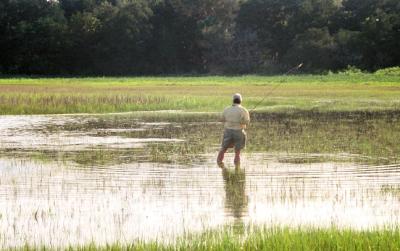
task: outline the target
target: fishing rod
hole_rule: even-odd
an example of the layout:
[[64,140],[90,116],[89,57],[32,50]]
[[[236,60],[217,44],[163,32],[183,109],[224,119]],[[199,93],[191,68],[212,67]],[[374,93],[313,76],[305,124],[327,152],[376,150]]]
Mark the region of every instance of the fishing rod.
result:
[[[252,112],[274,91],[284,83],[282,82],[281,82],[275,86],[266,94],[264,95],[263,99],[262,99],[248,112]],[[285,73],[282,75],[285,76],[289,74],[294,71],[298,70],[299,69],[303,66],[303,63],[300,63],[300,64],[290,69]]]

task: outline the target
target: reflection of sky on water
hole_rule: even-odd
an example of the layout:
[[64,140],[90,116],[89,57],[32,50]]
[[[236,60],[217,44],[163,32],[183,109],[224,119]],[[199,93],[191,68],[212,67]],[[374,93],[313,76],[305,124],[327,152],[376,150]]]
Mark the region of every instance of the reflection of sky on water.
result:
[[3,236],[2,245],[21,245],[26,242],[65,245],[69,243],[86,243],[92,240],[99,244],[107,242],[122,241],[131,241],[138,238],[170,240],[179,235],[233,223],[297,226],[304,225],[351,227],[362,229],[400,223],[399,214],[400,200],[397,194],[382,192],[382,185],[400,186],[400,172],[397,167],[383,170],[389,174],[368,172],[368,168],[347,163],[285,164],[271,161],[265,163],[253,162],[252,156],[246,156],[246,164],[253,167],[234,171],[233,168],[222,170],[213,165],[212,155],[205,165],[177,166],[169,164],[151,163],[122,164],[105,168],[87,168],[74,164],[56,162],[52,163],[45,163],[29,160],[3,158],[0,162],[2,175],[0,179],[0,230]]
[[396,187],[400,186],[400,174],[399,165],[390,165],[385,168],[379,167],[357,165],[350,163],[324,163],[302,164],[285,164],[271,161],[268,165],[268,169],[260,170],[253,166],[247,173],[247,182],[251,182],[249,193],[249,219],[255,223],[264,223],[283,224],[292,226],[305,225],[351,227],[358,229],[364,229],[400,223],[400,198],[397,194],[381,192],[383,187],[389,185]]
[[169,123],[135,123],[136,128],[128,128],[124,129],[118,128],[92,128],[87,131],[72,131],[62,130],[53,132],[46,130],[46,126],[60,127],[69,123],[82,124],[89,122],[95,122],[99,118],[92,116],[80,116],[56,115],[47,116],[41,115],[34,115],[30,116],[0,116],[0,148],[7,149],[44,150],[71,151],[95,148],[139,148],[143,147],[148,143],[181,142],[184,140],[167,138],[128,138],[119,136],[107,135],[98,136],[98,133],[116,133],[138,131],[142,131],[148,129],[159,129],[163,126],[169,125]]
[[29,243],[42,242],[47,244],[64,245],[71,243],[87,243],[93,240],[98,244],[119,241],[132,241],[137,238],[152,239],[170,239],[188,231],[199,231],[206,227],[214,227],[224,223],[223,190],[218,169],[208,170],[197,168],[190,169],[150,163],[116,166],[105,169],[86,168],[70,166],[59,163],[46,164],[34,161],[2,159],[0,163],[2,172],[0,192],[0,227],[3,245],[23,245],[26,239]]
[[[226,169],[219,169],[215,164],[215,154],[198,155],[186,164],[143,162],[135,162],[97,166],[80,165],[75,162],[50,160],[40,161],[26,157],[0,157],[0,232],[2,236],[0,243],[1,247],[23,245],[27,243],[60,246],[93,242],[99,245],[106,242],[127,242],[140,238],[147,239],[170,240],[179,235],[233,223],[295,226],[304,225],[351,227],[361,229],[400,224],[400,169],[398,165],[369,166],[350,162],[352,156],[346,154],[314,156],[264,153],[244,153],[241,170],[229,165]],[[80,143],[85,149],[101,145],[113,149],[142,140],[140,148],[155,139],[118,138],[109,135],[93,136],[93,129],[86,132],[43,132],[32,130],[50,124],[60,126],[68,120],[75,121],[74,117],[50,116],[0,116],[0,148],[20,147],[19,151],[35,149],[39,144],[65,149],[69,146],[78,151]],[[138,123],[138,130],[165,126],[159,123]],[[320,157],[334,157],[338,162],[317,162]],[[96,131],[120,131],[121,128],[97,128]],[[298,163],[302,157],[309,158],[312,163]],[[227,163],[233,158],[232,154],[227,154]],[[161,143],[177,139],[159,139]]]

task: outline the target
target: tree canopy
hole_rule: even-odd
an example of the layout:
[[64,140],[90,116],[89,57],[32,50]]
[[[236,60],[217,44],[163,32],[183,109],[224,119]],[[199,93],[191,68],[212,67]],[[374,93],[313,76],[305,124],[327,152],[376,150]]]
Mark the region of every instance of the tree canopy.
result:
[[300,63],[304,63],[303,71],[310,72],[336,71],[351,66],[370,71],[382,68],[400,65],[400,1],[394,0],[191,0],[0,0],[0,7],[0,74],[80,75],[134,75],[175,74],[202,74],[282,73]]

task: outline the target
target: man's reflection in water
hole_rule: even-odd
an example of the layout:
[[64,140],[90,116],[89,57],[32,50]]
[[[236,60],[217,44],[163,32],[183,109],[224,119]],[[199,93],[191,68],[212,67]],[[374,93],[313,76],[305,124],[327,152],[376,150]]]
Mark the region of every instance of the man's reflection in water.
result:
[[237,227],[243,227],[242,218],[247,210],[248,203],[248,199],[245,192],[245,171],[239,167],[237,167],[234,169],[222,168],[222,173],[224,181],[224,185],[226,195],[225,200],[225,208],[227,213],[232,215],[235,219],[234,225]]

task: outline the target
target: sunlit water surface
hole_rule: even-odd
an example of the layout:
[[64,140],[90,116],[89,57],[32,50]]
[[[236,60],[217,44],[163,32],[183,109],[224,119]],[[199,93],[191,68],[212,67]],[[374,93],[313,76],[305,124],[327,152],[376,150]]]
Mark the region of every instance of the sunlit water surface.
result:
[[376,166],[349,161],[352,156],[348,154],[335,155],[337,161],[325,162],[298,162],[299,158],[317,158],[325,155],[315,155],[256,152],[243,154],[242,166],[239,170],[228,164],[233,160],[231,153],[226,156],[227,168],[221,169],[215,165],[216,151],[198,154],[187,163],[140,161],[102,165],[83,165],[76,162],[53,157],[45,159],[19,153],[41,151],[77,151],[95,149],[112,149],[141,148],[145,150],[148,144],[181,144],[185,138],[133,138],[111,135],[99,136],[98,131],[106,131],[163,129],[168,123],[152,123],[136,122],[134,128],[100,128],[77,131],[59,130],[49,131],[47,126],[61,127],[67,123],[95,119],[89,116],[0,116],[0,147],[2,151],[0,159],[0,241],[2,247],[14,247],[24,245],[50,245],[56,247],[92,243],[100,244],[116,242],[125,243],[139,239],[168,241],[189,232],[196,232],[229,224],[240,224],[245,225],[258,224],[292,226],[350,227],[360,229],[392,226],[400,224],[400,166],[395,164]]

